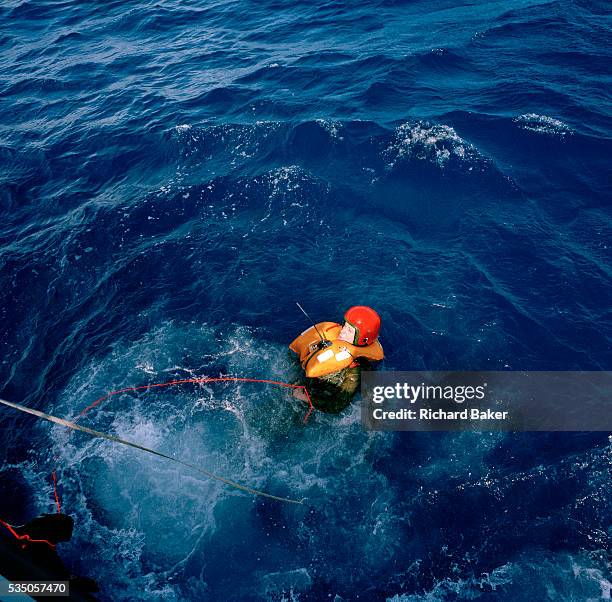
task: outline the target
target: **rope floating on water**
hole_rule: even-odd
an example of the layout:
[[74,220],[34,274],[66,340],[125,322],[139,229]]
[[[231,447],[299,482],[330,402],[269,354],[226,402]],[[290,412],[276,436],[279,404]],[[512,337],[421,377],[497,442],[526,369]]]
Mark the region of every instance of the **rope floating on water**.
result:
[[[221,476],[217,475],[186,462],[158,451],[127,440],[82,426],[75,423],[43,412],[1,399],[0,404],[37,417],[53,423],[58,424],[67,428],[85,433],[96,438],[100,438],[134,448],[171,461],[188,468],[206,477],[223,483],[229,486],[247,493],[283,502],[300,505],[304,503],[303,499],[299,500],[277,496],[241,484]],[[192,382],[199,379],[189,379],[184,382]],[[96,404],[105,398],[101,398]],[[135,388],[131,388],[127,390],[132,390]]]
[[89,411],[111,397],[122,393],[131,392],[136,392],[140,390],[147,390],[151,388],[161,388],[185,384],[201,384],[217,382],[243,382],[271,384],[303,391],[309,407],[308,411],[303,420],[305,425],[314,409],[312,401],[308,391],[304,385],[300,385],[265,379],[258,379],[252,378],[223,376],[225,377],[200,377],[185,379],[175,380],[162,383],[156,383],[145,385],[127,387],[122,389],[110,392],[94,401],[88,406],[81,411],[75,420],[75,422]]

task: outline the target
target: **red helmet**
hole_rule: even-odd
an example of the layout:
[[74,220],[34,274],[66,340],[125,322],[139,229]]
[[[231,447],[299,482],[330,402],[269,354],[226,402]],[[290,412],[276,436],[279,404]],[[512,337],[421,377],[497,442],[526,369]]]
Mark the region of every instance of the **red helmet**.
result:
[[353,306],[347,310],[344,316],[345,322],[354,327],[355,331],[353,343],[358,346],[365,346],[373,343],[377,338],[379,334],[381,322],[380,318],[376,311],[369,307],[365,306]]

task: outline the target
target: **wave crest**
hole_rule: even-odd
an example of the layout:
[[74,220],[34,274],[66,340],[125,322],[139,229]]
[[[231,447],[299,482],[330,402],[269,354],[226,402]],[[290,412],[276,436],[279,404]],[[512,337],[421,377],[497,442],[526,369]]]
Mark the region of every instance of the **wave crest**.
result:
[[402,160],[411,159],[430,161],[442,167],[453,157],[462,160],[479,155],[473,145],[461,138],[451,126],[440,124],[430,124],[426,122],[418,121],[404,123],[395,130],[392,142],[385,152],[391,159],[391,167]]
[[569,126],[560,120],[549,116],[532,113],[527,113],[514,118],[513,122],[518,125],[521,129],[528,131],[542,134],[546,134],[563,137],[567,135],[571,135],[573,131]]

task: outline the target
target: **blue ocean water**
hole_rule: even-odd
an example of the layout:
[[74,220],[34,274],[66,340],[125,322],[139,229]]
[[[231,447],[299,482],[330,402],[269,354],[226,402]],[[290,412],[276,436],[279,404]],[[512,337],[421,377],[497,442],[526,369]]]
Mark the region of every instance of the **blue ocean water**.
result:
[[[612,193],[611,16],[607,1],[495,0],[485,3],[414,0],[251,2],[5,0],[0,8],[0,396],[63,416],[72,416],[108,390],[180,378],[226,374],[293,381],[300,375],[285,346],[306,325],[294,302],[298,299],[317,320],[339,320],[350,304],[370,304],[382,315],[383,369],[607,370],[612,368]],[[390,600],[397,602],[464,600],[594,600],[611,598],[612,441],[604,434],[426,434],[366,433],[360,425],[358,402],[339,416],[316,414],[305,427],[300,403],[273,387],[229,383],[114,397],[84,421],[274,494],[308,498],[304,508],[251,498],[160,460],[1,410],[0,516],[17,524],[54,507],[49,473],[57,468],[64,509],[76,518],[75,538],[60,551],[76,571],[100,580],[103,600]]]

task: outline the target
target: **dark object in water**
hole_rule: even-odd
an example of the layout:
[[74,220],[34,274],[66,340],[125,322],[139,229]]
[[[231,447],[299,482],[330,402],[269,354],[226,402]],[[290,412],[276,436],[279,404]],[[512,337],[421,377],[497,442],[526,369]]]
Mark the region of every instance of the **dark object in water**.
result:
[[358,366],[347,368],[338,372],[317,378],[306,378],[306,385],[311,397],[313,405],[318,410],[329,413],[338,413],[345,409],[351,402],[360,384],[360,380],[361,368]]
[[55,545],[62,542],[66,542],[70,540],[72,536],[74,525],[73,517],[63,514],[58,513],[56,514],[44,514],[30,521],[25,525],[20,527],[16,527],[15,530],[19,535],[28,535],[31,539],[38,540],[46,540]]
[[[92,593],[100,590],[93,579],[73,575],[65,565],[56,551],[55,544],[68,541],[72,538],[74,522],[71,516],[59,514],[44,514],[19,527],[13,529],[18,536],[28,536],[31,540],[17,538],[3,527],[0,527],[0,573],[10,581],[69,581],[70,595],[62,600],[89,601],[96,600]],[[45,597],[40,600],[49,600]]]

